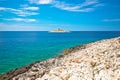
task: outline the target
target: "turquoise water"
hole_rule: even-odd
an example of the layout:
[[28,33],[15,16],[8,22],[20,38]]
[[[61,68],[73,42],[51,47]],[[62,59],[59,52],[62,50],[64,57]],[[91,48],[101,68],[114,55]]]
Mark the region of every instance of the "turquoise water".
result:
[[0,74],[7,72],[10,70],[24,66],[33,62],[42,60],[50,58],[61,54],[62,50],[75,46],[82,44],[87,44],[85,43],[93,42],[99,40],[110,38],[112,38],[120,36],[120,31],[112,32],[94,32],[90,31],[92,32],[79,32],[61,33],[57,33],[39,32],[0,32]]

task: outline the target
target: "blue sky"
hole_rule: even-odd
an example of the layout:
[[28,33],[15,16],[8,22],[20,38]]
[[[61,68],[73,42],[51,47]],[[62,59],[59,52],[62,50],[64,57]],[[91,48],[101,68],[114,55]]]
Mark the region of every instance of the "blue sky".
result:
[[0,0],[0,31],[44,31],[51,30],[55,29],[60,28],[67,30],[82,31],[120,31],[120,0]]

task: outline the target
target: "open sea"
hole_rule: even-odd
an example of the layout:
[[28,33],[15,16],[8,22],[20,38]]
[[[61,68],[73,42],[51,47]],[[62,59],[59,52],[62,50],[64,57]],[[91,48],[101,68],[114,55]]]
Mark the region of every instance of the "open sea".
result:
[[33,62],[38,61],[44,60],[46,59],[60,55],[62,52],[62,50],[79,45],[83,44],[87,44],[87,43],[96,41],[104,39],[114,38],[115,37],[119,37],[120,35],[120,31],[85,31],[79,32],[81,31],[75,31],[68,33],[50,33],[46,31],[11,31],[1,31],[0,34],[0,74],[2,74],[16,68],[27,65]]

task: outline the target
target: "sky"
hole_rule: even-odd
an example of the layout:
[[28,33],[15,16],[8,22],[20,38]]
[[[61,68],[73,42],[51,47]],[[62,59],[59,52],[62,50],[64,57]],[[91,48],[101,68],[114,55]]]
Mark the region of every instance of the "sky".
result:
[[58,28],[62,28],[63,29],[73,31],[120,31],[120,0],[0,0],[0,31],[43,31],[54,30]]

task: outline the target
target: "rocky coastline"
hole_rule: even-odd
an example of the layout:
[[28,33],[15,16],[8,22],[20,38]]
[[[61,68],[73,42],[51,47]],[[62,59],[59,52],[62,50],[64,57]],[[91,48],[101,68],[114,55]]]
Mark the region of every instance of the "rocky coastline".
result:
[[120,80],[120,37],[115,38],[109,39],[108,39],[95,42],[83,45],[64,50],[62,55],[61,55],[57,57],[53,58],[40,62],[39,61],[31,64],[27,66],[16,69],[9,72],[5,74],[0,76],[0,80]]

